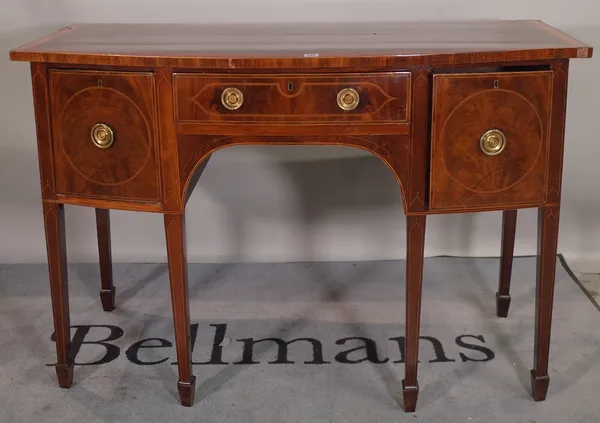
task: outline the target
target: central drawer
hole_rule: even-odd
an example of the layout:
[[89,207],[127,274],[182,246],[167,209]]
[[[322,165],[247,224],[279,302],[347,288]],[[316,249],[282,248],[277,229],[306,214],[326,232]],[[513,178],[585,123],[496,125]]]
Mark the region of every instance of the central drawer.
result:
[[372,124],[393,124],[409,122],[410,98],[410,72],[396,72],[392,73],[362,74],[274,75],[225,75],[180,73],[174,75],[175,116],[178,123],[226,124]]

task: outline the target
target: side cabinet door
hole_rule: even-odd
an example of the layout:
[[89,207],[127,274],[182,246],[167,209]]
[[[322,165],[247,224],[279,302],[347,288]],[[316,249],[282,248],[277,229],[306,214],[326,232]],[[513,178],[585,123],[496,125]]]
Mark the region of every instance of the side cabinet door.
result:
[[149,73],[117,72],[69,71],[54,70],[50,72],[50,88],[53,123],[54,145],[58,194],[90,198],[106,198],[145,202],[160,202],[159,166],[156,151],[154,92],[153,75]]
[[547,175],[548,153],[548,143],[552,90],[552,72],[548,71],[528,72],[468,74],[439,74],[434,76],[431,156],[430,206],[432,210],[453,210],[487,208],[491,206],[513,206],[541,205],[545,200],[545,182]]

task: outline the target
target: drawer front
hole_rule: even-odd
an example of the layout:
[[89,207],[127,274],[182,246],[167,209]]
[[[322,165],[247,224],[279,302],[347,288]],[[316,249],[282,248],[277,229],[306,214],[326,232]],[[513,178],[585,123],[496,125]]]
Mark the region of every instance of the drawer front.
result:
[[442,74],[434,76],[430,192],[430,208],[434,210],[475,208],[479,206],[539,204],[545,201],[545,180],[547,176],[548,133],[552,91],[551,87],[552,75],[550,71],[534,72],[479,74]]
[[51,71],[50,82],[55,156],[58,192],[64,195],[160,202],[159,166],[156,153],[153,74],[147,73],[57,71]]
[[384,124],[405,123],[409,122],[410,98],[410,72],[377,74],[309,75],[240,75],[176,74],[174,80],[176,118],[179,123],[234,124],[364,124],[373,123]]

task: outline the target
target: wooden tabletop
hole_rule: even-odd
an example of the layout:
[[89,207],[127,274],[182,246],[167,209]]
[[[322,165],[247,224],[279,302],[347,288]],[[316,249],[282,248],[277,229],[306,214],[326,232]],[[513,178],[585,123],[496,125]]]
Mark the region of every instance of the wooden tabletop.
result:
[[83,24],[73,25],[10,52],[11,60],[78,64],[212,68],[252,67],[257,68],[296,68],[323,67],[348,66],[354,62],[357,66],[450,65],[592,57],[591,47],[540,21],[521,20],[517,21],[471,21],[310,24]]

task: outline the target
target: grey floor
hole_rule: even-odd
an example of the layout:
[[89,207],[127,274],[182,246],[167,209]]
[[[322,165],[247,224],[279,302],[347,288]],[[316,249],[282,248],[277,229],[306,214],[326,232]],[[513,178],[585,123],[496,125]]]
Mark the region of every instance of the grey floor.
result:
[[576,276],[579,281],[580,281],[581,285],[589,295],[596,303],[600,304],[600,274],[585,274],[577,273]]
[[[551,382],[547,401],[535,404],[529,395],[529,372],[533,357],[535,258],[515,259],[511,309],[508,319],[495,318],[495,288],[499,266],[496,259],[431,258],[425,261],[422,324],[420,379],[421,392],[416,413],[405,414],[401,408],[402,356],[400,346],[404,329],[404,261],[342,263],[189,265],[192,322],[195,326],[194,369],[197,379],[196,406],[189,408],[178,406],[176,388],[177,373],[167,273],[165,264],[124,264],[115,266],[118,308],[112,313],[102,313],[98,297],[98,271],[95,265],[69,266],[73,335],[79,344],[74,385],[68,391],[57,387],[53,369],[52,319],[46,265],[0,265],[0,422],[245,422],[530,422],[597,422],[600,411],[600,312],[560,264],[558,268],[551,352]],[[289,345],[287,355],[277,343],[306,337]],[[250,342],[268,337],[277,340],[257,343],[250,357]],[[94,343],[110,338],[104,346]]]

